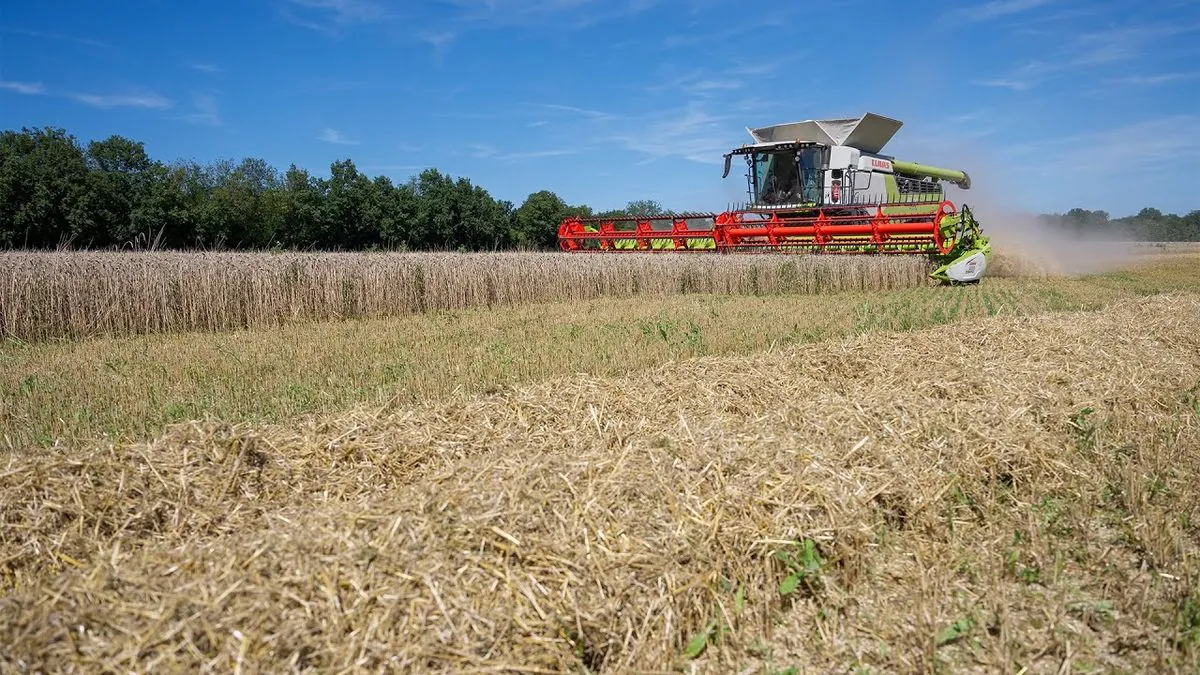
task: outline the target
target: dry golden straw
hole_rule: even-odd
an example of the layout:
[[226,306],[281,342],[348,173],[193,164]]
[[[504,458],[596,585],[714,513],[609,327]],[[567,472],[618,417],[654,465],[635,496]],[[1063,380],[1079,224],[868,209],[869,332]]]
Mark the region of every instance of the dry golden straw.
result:
[[[0,671],[220,671],[659,672],[693,666],[704,672],[765,672],[794,665],[809,672],[924,671],[1057,673],[1082,668],[1183,673],[1198,666],[1200,564],[1200,433],[1195,387],[1200,380],[1200,298],[1181,295],[1123,301],[1097,312],[976,320],[968,332],[877,333],[748,357],[703,357],[617,378],[569,377],[458,403],[371,409],[277,426],[187,425],[147,444],[10,454],[0,472],[0,617]],[[803,552],[805,539],[822,558],[791,596],[778,592],[789,571],[772,553]]]
[[316,253],[312,254],[129,252],[0,252],[0,335],[29,340],[63,337],[268,327],[294,321],[387,317],[440,309],[505,306],[524,303],[684,293],[764,294],[907,288],[927,283],[928,263],[924,258],[760,255],[600,255],[545,253]]

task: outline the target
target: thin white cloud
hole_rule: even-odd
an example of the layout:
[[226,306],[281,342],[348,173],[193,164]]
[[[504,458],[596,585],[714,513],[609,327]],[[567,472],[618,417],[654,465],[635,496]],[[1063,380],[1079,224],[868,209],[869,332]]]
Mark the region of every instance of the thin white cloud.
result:
[[348,27],[379,23],[392,19],[397,16],[387,4],[379,0],[285,0],[286,4],[282,6],[281,13],[284,18],[298,25],[319,31],[332,33]]
[[1019,25],[1012,27],[1013,33],[1019,35],[1057,37],[1077,25],[1078,20],[1103,14],[1108,9],[1103,2],[1093,2],[1088,4],[1049,11],[1021,17]]
[[622,19],[642,13],[656,5],[661,4],[663,0],[445,0],[444,4],[454,8],[449,24],[460,30],[470,30],[474,28],[493,28],[501,26],[538,30],[575,30],[589,28],[604,23]]
[[[53,95],[64,97],[93,107],[105,109],[127,107],[165,110],[174,106],[174,101],[152,91],[144,90],[124,93],[102,93],[80,92],[54,93]],[[0,90],[5,90],[24,95],[52,95],[42,82],[5,81],[0,79]]]
[[155,92],[143,92],[108,94],[82,93],[72,93],[67,96],[77,101],[93,107],[102,108],[132,107],[136,108],[163,109],[171,108],[175,103]]
[[579,13],[598,8],[604,9],[610,14],[621,16],[641,12],[657,4],[657,0],[449,0],[449,4],[456,6],[462,10],[467,17],[473,18],[546,14]]
[[[664,50],[698,47],[707,48],[714,44],[730,44],[738,37],[749,34],[762,34],[792,27],[802,20],[809,10],[803,3],[784,3],[771,7],[772,11],[753,16],[749,16],[741,12],[737,13],[737,20],[732,22],[727,21],[721,22],[718,29],[688,30],[680,28],[662,36],[656,45]],[[698,14],[716,7],[725,7],[727,3],[713,2],[709,8],[695,8]],[[822,6],[823,11],[835,8],[832,0],[827,0]],[[839,4],[847,5],[848,1]]]
[[1200,116],[1182,114],[1147,119],[1106,128],[1015,144],[1007,148],[1007,154],[1037,156],[1044,172],[1068,171],[1074,173],[1098,173],[1113,176],[1135,169],[1144,172],[1164,172],[1177,171],[1180,166],[1200,162],[1200,138],[1193,131],[1200,123]]
[[468,150],[467,154],[475,158],[491,158],[498,155],[499,151],[490,145],[481,143],[475,143],[467,146]]
[[6,90],[25,95],[41,95],[46,93],[46,89],[41,82],[8,81],[0,80],[0,89]]
[[1192,71],[1188,72],[1168,72],[1155,74],[1135,75],[1115,78],[1108,81],[1112,84],[1138,86],[1157,86],[1177,82],[1200,79],[1200,71]]
[[112,45],[92,38],[73,36],[61,33],[33,30],[18,29],[5,27],[0,27],[0,32],[5,32],[11,34],[42,39],[70,42],[77,44],[93,47],[107,49],[111,49]]
[[658,44],[664,49],[673,49],[703,45],[712,43],[715,35],[701,32],[691,33],[676,32],[672,34],[664,36]]
[[387,8],[386,3],[375,0],[289,0],[292,4],[315,11],[327,13],[335,22],[348,24],[353,23],[366,23],[390,17],[391,13]]
[[305,81],[306,86],[297,89],[298,93],[309,94],[328,94],[367,89],[374,84],[367,81],[329,78],[311,78]]
[[1200,31],[1200,23],[1167,23],[1132,25],[1126,25],[1111,29],[1083,34],[1076,38],[1066,59],[1068,65],[1075,66],[1106,65],[1117,62],[1136,59],[1151,51],[1162,51],[1162,42],[1171,38]]
[[577,154],[586,149],[578,146],[527,151],[502,151],[489,144],[481,143],[468,144],[466,152],[458,152],[454,154],[465,154],[476,159],[484,159],[501,162],[511,162]]
[[990,1],[966,7],[961,7],[952,11],[951,16],[968,22],[983,22],[1018,14],[1051,4],[1058,0],[990,0]]
[[502,154],[495,158],[504,161],[514,161],[545,158],[577,154],[581,152],[583,148],[559,148],[533,151],[515,152]]
[[699,163],[714,164],[722,162],[722,155],[743,139],[737,132],[744,131],[744,124],[735,116],[713,114],[704,101],[693,101],[681,108],[669,108],[622,120],[609,139],[633,152],[646,155],[649,162],[664,158],[676,157]]
[[1010,89],[1014,91],[1023,91],[1029,89],[1033,84],[1028,81],[1015,79],[994,78],[990,79],[973,80],[969,83],[979,86]]
[[456,37],[456,33],[452,31],[441,31],[443,32],[423,34],[419,36],[422,42],[429,44],[437,55],[441,55],[448,51],[449,47]]
[[716,93],[733,91],[744,88],[747,83],[747,79],[728,76],[724,71],[708,76],[705,70],[696,69],[686,73],[665,72],[658,82],[645,87],[646,92],[659,93],[674,91],[682,92],[694,97]]
[[913,119],[890,147],[889,154],[914,157],[924,157],[925,161],[936,164],[943,162],[953,165],[962,162],[983,161],[979,158],[971,159],[971,153],[964,150],[964,146],[973,145],[998,134],[1014,124],[1010,116],[988,107],[960,112],[949,113],[943,116],[935,115]]
[[694,93],[698,93],[712,91],[725,91],[734,90],[742,88],[745,84],[744,82],[730,79],[709,78],[711,79],[702,79],[689,83],[685,88]]
[[565,113],[551,123],[541,116],[526,121],[526,126],[549,127],[546,137],[560,143],[563,147],[546,150],[516,153],[502,153],[490,146],[478,145],[472,148],[474,156],[481,158],[527,159],[572,154],[582,151],[575,143],[578,138],[588,138],[600,143],[600,148],[617,148],[643,155],[647,163],[665,159],[678,158],[706,164],[721,163],[723,154],[744,140],[746,118],[744,114],[728,102],[699,97],[682,106],[675,104],[642,112],[630,112],[619,115],[561,103],[527,103],[523,105],[541,110]]
[[563,104],[543,103],[523,103],[523,105],[538,108],[549,111],[565,112],[598,119],[607,118],[611,118],[614,116],[602,111]]
[[220,74],[224,72],[224,69],[212,63],[200,62],[192,62],[188,64],[189,68],[195,71],[207,74]]
[[[408,30],[409,39],[431,45],[437,58],[447,53],[456,41],[473,32],[505,29],[527,31],[541,39],[545,34],[579,30],[634,16],[670,0],[440,0],[436,3],[421,2],[403,3],[409,15],[399,22],[400,14],[386,14],[371,21],[378,23],[391,19],[393,28]],[[337,32],[328,19],[314,20],[310,11],[304,16],[289,15],[289,19],[332,34]],[[290,3],[304,5],[309,3],[338,4],[352,0],[286,0]],[[419,6],[430,4],[441,5],[437,13],[421,12]],[[633,38],[625,41],[609,42],[610,47],[621,49],[620,45],[634,45]],[[343,18],[342,25],[350,21]]]
[[652,93],[680,92],[691,98],[718,96],[729,98],[728,93],[753,88],[763,88],[775,84],[771,81],[777,73],[803,58],[809,52],[801,48],[773,54],[769,62],[757,61],[746,62],[738,60],[730,64],[684,70],[671,66],[665,66],[659,69],[651,83],[643,87],[645,91]]
[[784,54],[774,54],[770,63],[757,62],[741,64],[730,67],[724,72],[729,76],[739,78],[755,78],[771,74],[777,71],[785,64],[797,60],[811,52],[805,50],[799,50]]
[[194,124],[218,127],[223,125],[223,121],[215,95],[207,92],[199,92],[192,95],[192,111],[181,116],[180,119]]
[[1175,115],[1140,121],[1069,139],[1074,143],[1069,162],[1077,158],[1085,163],[1087,170],[1124,169],[1135,167],[1157,167],[1169,169],[1173,161],[1200,161],[1200,137],[1193,132],[1200,123],[1200,115]]
[[1102,31],[1080,34],[1068,40],[1058,49],[1040,58],[1028,61],[1010,72],[993,77],[974,80],[975,85],[1005,87],[1019,92],[1043,84],[1067,73],[1082,69],[1105,67],[1140,59],[1152,50],[1162,51],[1164,41],[1174,37],[1200,31],[1200,23],[1126,25]]
[[410,172],[419,172],[431,168],[436,168],[431,164],[424,165],[420,164],[374,164],[370,165],[365,165],[359,168],[365,173],[387,173]]
[[325,128],[317,139],[324,142],[339,145],[357,145],[361,142],[346,137],[342,132],[332,128]]

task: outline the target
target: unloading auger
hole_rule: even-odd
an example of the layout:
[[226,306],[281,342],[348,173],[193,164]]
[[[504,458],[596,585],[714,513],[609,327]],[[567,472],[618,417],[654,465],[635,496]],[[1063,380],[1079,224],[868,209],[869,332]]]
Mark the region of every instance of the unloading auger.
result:
[[747,130],[755,142],[726,153],[723,178],[728,177],[734,156],[745,159],[749,202],[719,214],[701,213],[654,217],[633,215],[611,218],[567,218],[558,227],[559,248],[568,252],[799,252],[830,254],[926,255],[937,264],[930,276],[947,283],[972,283],[984,276],[991,250],[990,243],[968,206],[958,207],[946,197],[942,180],[969,191],[971,180],[966,172],[899,160],[880,153],[903,123],[871,112],[857,118],[801,121]]

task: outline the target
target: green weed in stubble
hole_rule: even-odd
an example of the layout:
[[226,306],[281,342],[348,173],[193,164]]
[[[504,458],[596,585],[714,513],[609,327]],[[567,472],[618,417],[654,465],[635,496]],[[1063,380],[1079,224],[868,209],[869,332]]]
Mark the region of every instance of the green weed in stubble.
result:
[[29,375],[22,380],[18,391],[21,396],[32,397],[38,388],[38,377],[35,375]]
[[1178,648],[1184,650],[1200,650],[1200,591],[1192,591],[1180,600],[1177,611],[1175,644]]
[[1090,417],[1095,413],[1095,409],[1089,406],[1081,409],[1071,417],[1069,424],[1075,439],[1076,448],[1081,451],[1094,449],[1097,427]]
[[1195,385],[1185,391],[1184,398],[1186,405],[1200,418],[1200,380]]
[[507,376],[510,368],[514,365],[515,359],[507,342],[501,340],[491,344],[488,349],[499,371],[499,375],[502,379]]
[[939,647],[948,645],[958,641],[967,636],[974,627],[976,623],[974,617],[970,616],[966,616],[958,619],[940,631],[935,637],[935,646]]
[[807,591],[807,595],[813,595],[820,590],[820,574],[825,564],[825,560],[818,551],[815,541],[807,537],[790,549],[777,550],[772,553],[773,558],[783,564],[787,574],[779,586],[778,591],[781,596],[791,596],[799,590]]
[[719,596],[714,598],[709,613],[710,617],[699,631],[691,635],[684,649],[684,656],[688,659],[695,659],[704,653],[709,646],[721,644],[725,637],[733,631],[734,627],[730,622],[736,622],[743,616],[747,605],[745,584],[734,582],[722,577],[717,585],[720,596],[732,593],[732,601],[727,605],[721,601]]
[[1068,603],[1066,609],[1069,614],[1083,621],[1095,630],[1110,626],[1116,621],[1117,615],[1114,604],[1107,600],[1086,600]]

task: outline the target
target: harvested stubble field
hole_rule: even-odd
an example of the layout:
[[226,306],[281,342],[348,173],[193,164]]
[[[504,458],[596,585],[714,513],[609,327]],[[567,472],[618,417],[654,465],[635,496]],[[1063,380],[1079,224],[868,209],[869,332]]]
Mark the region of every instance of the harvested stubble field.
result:
[[945,327],[918,332],[874,332],[759,355],[697,358],[619,377],[568,376],[468,400],[321,416],[283,425],[186,424],[149,443],[12,454],[0,475],[2,575],[0,656],[7,671],[295,671],[736,672],[923,672],[1195,672],[1200,654],[1200,403],[1200,298],[1187,293],[1117,301],[1098,311],[978,319],[966,339],[948,339]]
[[749,297],[694,294],[430,312],[418,315],[235,331],[6,343],[0,354],[0,421],[8,447],[0,477],[0,671],[423,672],[1195,672],[1200,662],[1200,288],[1196,256],[1172,256],[1139,268],[1081,278],[994,278],[977,287]]
[[0,252],[0,336],[23,340],[279,326],[290,322],[390,317],[433,310],[509,306],[527,303],[686,293],[758,294],[872,291],[925,285],[930,267],[925,261],[908,258],[758,256],[575,255],[552,253],[429,254],[425,253],[168,253]]

